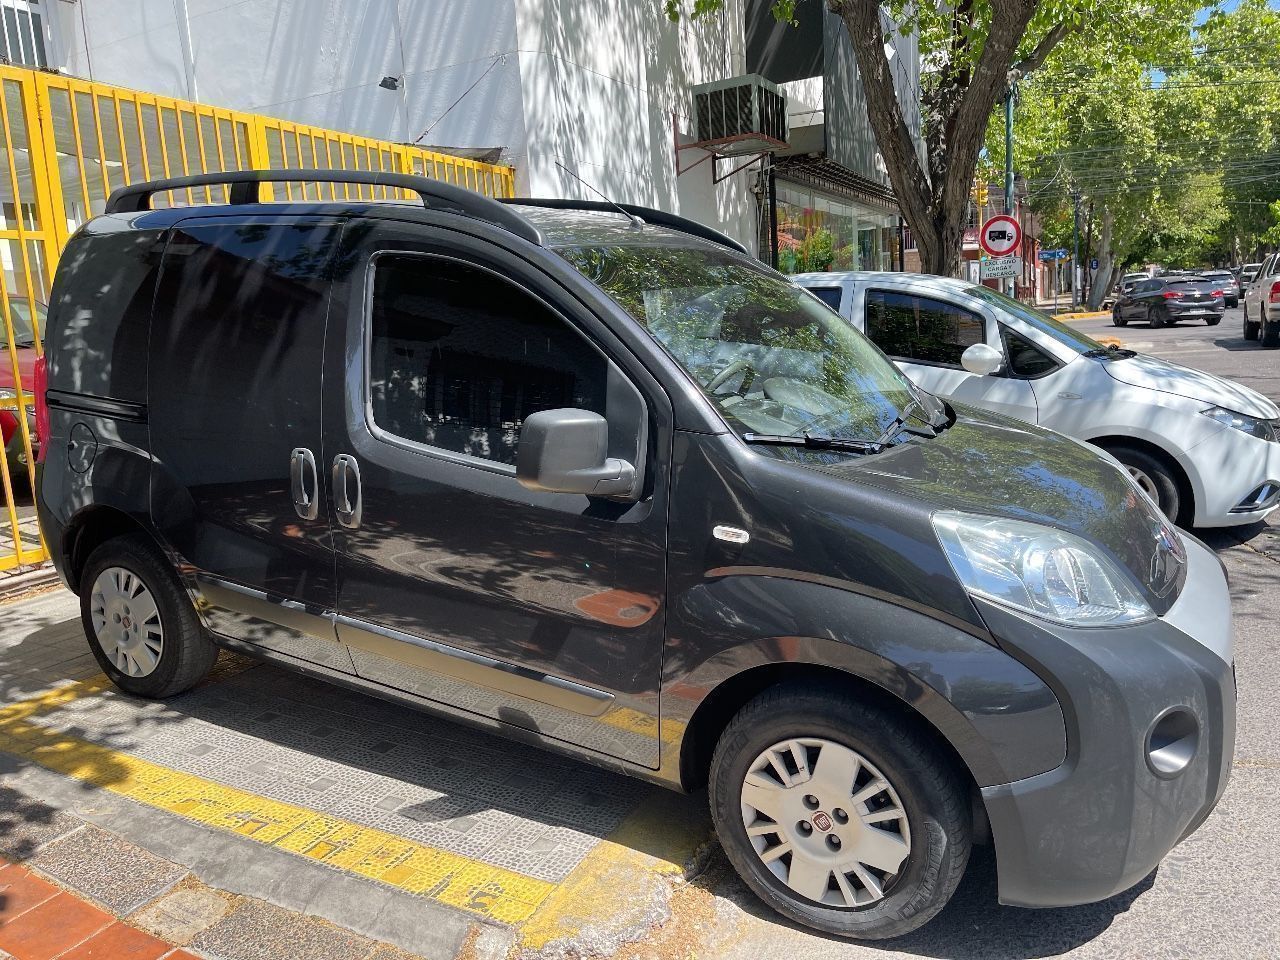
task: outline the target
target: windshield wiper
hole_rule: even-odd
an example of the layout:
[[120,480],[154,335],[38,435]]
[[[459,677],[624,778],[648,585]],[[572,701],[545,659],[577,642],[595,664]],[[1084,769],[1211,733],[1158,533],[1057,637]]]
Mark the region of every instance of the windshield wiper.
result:
[[922,405],[918,399],[913,398],[898,414],[875,442],[882,448],[886,446],[903,431],[928,438],[937,436],[937,428],[930,422],[926,421],[927,427],[912,427],[908,422],[913,411],[917,409],[922,409]]
[[802,447],[806,449],[823,450],[834,450],[870,454],[880,453],[884,448],[884,443],[865,439],[813,436],[808,434],[796,435],[773,435],[749,432],[741,434],[746,443],[766,445]]

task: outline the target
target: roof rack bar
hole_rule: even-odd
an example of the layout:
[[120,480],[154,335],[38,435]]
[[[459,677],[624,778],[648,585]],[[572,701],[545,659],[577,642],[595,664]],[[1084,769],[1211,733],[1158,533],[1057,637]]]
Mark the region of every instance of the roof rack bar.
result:
[[256,203],[260,201],[259,184],[269,182],[322,182],[363,184],[408,190],[418,194],[426,209],[460,214],[498,226],[534,244],[543,245],[543,237],[534,225],[515,211],[482,194],[426,177],[395,173],[330,169],[288,169],[284,170],[255,170],[220,172],[146,181],[122,187],[112,192],[106,203],[105,213],[128,213],[149,210],[153,194],[191,187],[230,185],[230,204]]
[[599,201],[545,198],[502,198],[498,202],[504,204],[524,205],[544,208],[616,213],[621,210],[630,215],[638,217],[648,224],[670,228],[727,247],[744,254],[750,255],[745,246],[723,233],[690,219],[652,208],[631,204]]

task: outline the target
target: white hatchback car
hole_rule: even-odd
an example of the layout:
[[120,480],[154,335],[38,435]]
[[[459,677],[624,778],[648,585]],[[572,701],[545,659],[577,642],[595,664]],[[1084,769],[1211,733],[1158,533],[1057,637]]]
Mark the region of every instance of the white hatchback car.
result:
[[901,273],[846,272],[802,274],[792,278],[860,329],[925,390],[940,396],[1035,423],[1098,445],[1119,459],[1171,519],[1183,526],[1216,527],[1245,524],[1262,519],[1280,504],[1280,409],[1262,394],[1228,380],[1132,351],[1105,347],[1077,330],[992,289],[956,279]]

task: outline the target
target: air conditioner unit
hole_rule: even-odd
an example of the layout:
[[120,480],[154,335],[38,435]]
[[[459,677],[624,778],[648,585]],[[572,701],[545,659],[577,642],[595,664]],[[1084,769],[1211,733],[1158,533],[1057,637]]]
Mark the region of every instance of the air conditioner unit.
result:
[[687,146],[698,146],[724,156],[759,154],[786,148],[788,144],[788,129],[786,99],[774,84],[758,74],[751,74],[694,86],[693,91],[696,142]]

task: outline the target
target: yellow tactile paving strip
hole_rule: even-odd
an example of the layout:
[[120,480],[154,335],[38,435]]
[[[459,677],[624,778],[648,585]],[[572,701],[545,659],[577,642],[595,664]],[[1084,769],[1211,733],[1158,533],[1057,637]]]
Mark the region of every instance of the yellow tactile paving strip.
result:
[[486,918],[509,924],[524,921],[550,896],[556,885],[444,850],[174,770],[33,722],[36,718],[80,698],[96,695],[112,687],[104,676],[53,689],[0,709],[0,749],[66,776],[215,829],[324,862],[343,871],[377,881]]

